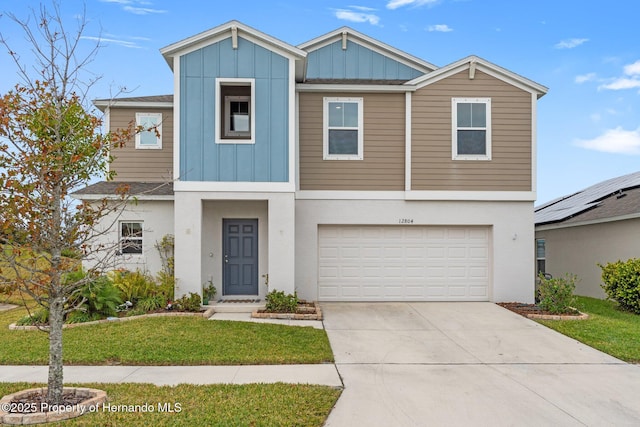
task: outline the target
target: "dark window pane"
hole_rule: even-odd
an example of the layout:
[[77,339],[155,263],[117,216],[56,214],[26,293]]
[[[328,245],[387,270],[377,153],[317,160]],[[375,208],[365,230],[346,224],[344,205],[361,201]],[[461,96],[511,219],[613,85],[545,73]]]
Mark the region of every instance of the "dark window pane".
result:
[[457,155],[486,155],[486,131],[482,130],[457,130]]
[[358,155],[358,130],[329,130],[329,139],[328,154],[333,155],[339,154],[352,155]]
[[486,127],[486,104],[482,103],[475,103],[471,104],[472,110],[471,127]]
[[468,103],[457,103],[457,127],[471,127],[472,120],[471,119],[472,112],[471,107],[472,104]]
[[121,243],[121,252],[124,254],[142,254],[142,241],[140,240],[123,239]]
[[546,273],[546,262],[544,259],[541,259],[537,260],[537,273]]

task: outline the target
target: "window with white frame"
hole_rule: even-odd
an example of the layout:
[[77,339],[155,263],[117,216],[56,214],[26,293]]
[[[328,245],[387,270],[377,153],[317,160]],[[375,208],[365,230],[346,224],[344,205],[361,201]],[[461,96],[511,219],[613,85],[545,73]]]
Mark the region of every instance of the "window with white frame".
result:
[[217,110],[215,124],[216,122],[216,143],[254,143],[255,111],[255,88],[254,79],[224,79],[220,78],[216,80],[216,106]]
[[141,132],[136,133],[135,140],[135,149],[162,149],[162,113],[136,113],[136,125],[142,128]]
[[536,273],[538,274],[542,273],[546,273],[546,243],[545,239],[536,239],[536,262],[537,264],[536,269],[537,269]]
[[336,98],[324,97],[323,120],[323,159],[328,160],[363,160],[363,98]]
[[491,160],[491,98],[452,98],[452,158],[455,160]]
[[138,221],[121,221],[119,225],[120,236],[119,237],[120,254],[142,254],[143,242],[143,223]]

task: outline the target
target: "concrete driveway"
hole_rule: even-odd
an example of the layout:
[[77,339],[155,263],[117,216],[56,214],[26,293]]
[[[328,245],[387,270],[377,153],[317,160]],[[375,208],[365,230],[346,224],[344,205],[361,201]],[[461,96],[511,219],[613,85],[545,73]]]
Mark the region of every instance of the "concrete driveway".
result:
[[505,426],[640,425],[640,366],[627,364],[491,303],[323,303],[324,322],[345,387],[343,394],[328,419],[326,426],[456,426],[460,425]]

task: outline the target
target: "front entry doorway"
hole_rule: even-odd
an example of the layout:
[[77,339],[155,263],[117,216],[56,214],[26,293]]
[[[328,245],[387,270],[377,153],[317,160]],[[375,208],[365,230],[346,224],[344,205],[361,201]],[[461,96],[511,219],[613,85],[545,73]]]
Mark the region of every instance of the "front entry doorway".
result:
[[223,296],[236,295],[258,295],[258,219],[223,219],[223,287],[222,292]]

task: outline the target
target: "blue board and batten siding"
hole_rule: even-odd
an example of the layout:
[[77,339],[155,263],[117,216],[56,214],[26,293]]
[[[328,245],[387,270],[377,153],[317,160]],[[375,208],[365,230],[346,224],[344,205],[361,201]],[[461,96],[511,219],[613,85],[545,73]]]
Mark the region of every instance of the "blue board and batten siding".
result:
[[[289,150],[288,146],[289,72],[289,60],[282,56],[238,36],[238,49],[233,49],[229,38],[184,55],[180,59],[180,139],[180,181],[285,182],[289,180],[288,165]],[[255,130],[255,144],[216,144],[215,125],[216,105],[216,78],[255,78]]]
[[308,53],[307,79],[359,79],[382,80],[410,80],[420,76],[424,73],[354,42],[347,41],[347,50],[342,50],[342,41],[340,40]]

